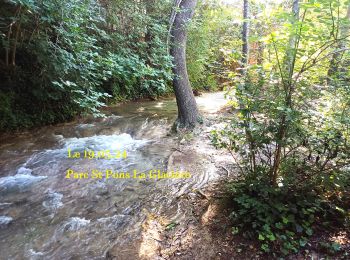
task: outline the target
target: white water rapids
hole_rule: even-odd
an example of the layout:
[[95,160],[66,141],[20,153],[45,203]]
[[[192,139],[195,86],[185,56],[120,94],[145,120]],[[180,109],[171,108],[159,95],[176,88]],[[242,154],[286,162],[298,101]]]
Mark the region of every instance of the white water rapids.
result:
[[[205,173],[194,173],[193,178],[186,180],[172,180],[140,179],[83,179],[65,178],[68,169],[88,173],[91,169],[127,171],[134,169],[146,172],[153,169],[166,171],[167,161],[175,145],[174,137],[168,136],[172,124],[176,118],[176,103],[173,98],[159,101],[132,102],[108,108],[106,112],[107,118],[97,119],[89,117],[73,122],[54,126],[50,126],[18,134],[8,134],[1,137],[0,158],[0,259],[104,259],[109,248],[116,245],[122,246],[138,239],[145,216],[144,212],[158,213],[160,209],[176,205],[175,197],[189,188],[196,188],[208,182],[213,171],[209,165]],[[127,158],[100,159],[68,158],[67,150],[83,153],[87,149],[96,151],[105,150],[119,150],[127,152]],[[198,98],[197,102],[203,114],[215,112],[226,103],[222,93],[211,93]]]

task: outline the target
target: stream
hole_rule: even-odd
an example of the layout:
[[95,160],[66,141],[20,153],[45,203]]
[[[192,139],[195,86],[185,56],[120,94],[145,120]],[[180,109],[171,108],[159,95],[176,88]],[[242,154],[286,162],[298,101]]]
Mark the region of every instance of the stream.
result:
[[[142,226],[148,214],[156,214],[168,208],[182,216],[175,198],[188,190],[205,186],[212,172],[209,166],[207,172],[199,173],[193,172],[189,169],[177,169],[181,172],[190,171],[191,178],[175,179],[148,178],[134,177],[133,172],[146,173],[152,170],[167,171],[168,158],[172,153],[178,140],[169,134],[172,124],[176,120],[177,110],[175,98],[168,98],[155,101],[130,102],[109,107],[104,110],[106,118],[94,118],[89,116],[69,123],[46,127],[18,134],[6,134],[1,136],[0,151],[0,259],[105,259],[110,247],[120,248],[120,256],[131,245],[135,246],[140,237]],[[197,98],[197,103],[203,115],[217,112],[226,102],[222,92],[204,94]],[[92,169],[102,173],[111,172],[108,178],[91,178]],[[120,172],[130,173],[131,178],[120,178]],[[92,155],[90,151],[94,151],[94,158],[84,158],[84,155]],[[68,158],[78,154],[81,158]],[[77,173],[72,174],[67,178],[68,171]],[[83,173],[88,173],[89,178],[85,178]]]

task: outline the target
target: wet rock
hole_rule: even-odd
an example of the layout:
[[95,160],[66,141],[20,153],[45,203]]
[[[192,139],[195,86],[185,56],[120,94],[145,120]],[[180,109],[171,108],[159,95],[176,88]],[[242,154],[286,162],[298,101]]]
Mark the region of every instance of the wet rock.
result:
[[0,209],[4,209],[9,207],[14,203],[0,203]]
[[12,217],[4,216],[0,216],[0,228],[4,228],[10,224],[13,220],[13,218]]
[[26,168],[20,167],[22,168],[18,169],[17,174],[13,176],[8,176],[0,178],[0,194],[4,194],[10,192],[22,192],[27,190],[32,185],[35,183],[47,178],[47,176],[35,176],[31,175],[32,170]]
[[53,212],[57,211],[57,209],[63,206],[62,200],[63,196],[63,194],[51,191],[49,191],[47,197],[47,199],[42,203],[43,207],[44,207],[50,211],[54,211]]
[[64,232],[71,231],[76,231],[90,224],[90,220],[86,220],[85,218],[73,217],[72,216],[63,226],[63,230]]
[[21,175],[19,174],[26,175],[31,175],[32,171],[33,170],[24,167],[20,167],[17,171],[17,175]]

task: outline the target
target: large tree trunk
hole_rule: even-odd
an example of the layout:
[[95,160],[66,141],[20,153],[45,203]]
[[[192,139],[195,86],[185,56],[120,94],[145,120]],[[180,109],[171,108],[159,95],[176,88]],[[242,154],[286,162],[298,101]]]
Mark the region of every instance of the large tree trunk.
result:
[[176,98],[178,109],[178,115],[177,124],[179,127],[190,128],[194,127],[198,121],[199,117],[197,106],[187,73],[186,58],[187,27],[187,25],[193,16],[197,1],[198,0],[182,0],[179,4],[179,11],[176,10],[175,18],[170,32],[171,42],[170,53],[174,60],[173,72],[175,76],[173,82],[173,86]]

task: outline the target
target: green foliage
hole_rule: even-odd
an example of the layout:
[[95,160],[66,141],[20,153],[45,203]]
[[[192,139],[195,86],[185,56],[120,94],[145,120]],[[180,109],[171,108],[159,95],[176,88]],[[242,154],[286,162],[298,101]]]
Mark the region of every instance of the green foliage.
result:
[[[110,99],[130,99],[139,97],[156,96],[166,93],[170,90],[168,86],[172,78],[171,68],[172,63],[164,43],[167,36],[166,21],[164,11],[169,9],[169,3],[151,2],[132,2],[117,0],[102,4],[98,1],[91,0],[59,1],[25,1],[13,0],[4,3],[0,11],[0,50],[1,54],[0,65],[1,76],[0,93],[7,100],[0,105],[1,116],[4,121],[1,126],[2,131],[41,124],[54,123],[68,119],[79,113],[91,113],[97,116],[103,116],[99,110]],[[15,52],[15,59],[11,58]]]
[[[345,50],[342,46],[348,46],[349,42],[347,37],[333,36],[340,30],[339,24],[349,24],[344,19],[347,7],[345,1],[341,1],[339,6],[328,1],[314,1],[301,6],[300,18],[296,19],[289,11],[276,9],[269,20],[261,21],[268,29],[259,41],[264,41],[266,58],[262,64],[248,66],[242,78],[236,72],[231,73],[233,86],[229,93],[237,113],[226,127],[213,133],[213,143],[219,148],[226,148],[231,152],[240,171],[242,180],[231,185],[232,198],[235,210],[232,216],[235,221],[235,232],[240,231],[249,233],[261,242],[261,249],[266,252],[287,254],[298,250],[305,245],[317,226],[327,228],[332,224],[344,227],[349,220],[350,131],[350,107],[347,77],[344,72],[349,70],[348,52],[341,56],[333,56]],[[332,59],[337,61],[336,73],[330,73]]]
[[328,253],[328,254],[333,255],[339,252],[340,250],[341,252],[342,247],[339,243],[335,242],[328,243],[322,242],[320,243],[320,247]]
[[[327,229],[337,226],[341,223],[345,223],[349,211],[348,198],[344,194],[339,198],[329,197],[320,190],[310,188],[308,185],[300,185],[297,183],[288,183],[280,187],[274,187],[270,185],[268,181],[255,176],[246,176],[243,180],[237,181],[228,185],[228,192],[232,199],[232,206],[233,210],[230,216],[233,222],[235,234],[242,234],[246,237],[255,239],[259,241],[262,251],[278,256],[296,252],[301,248],[305,247],[309,239],[315,232],[323,227]],[[344,189],[338,188],[331,191],[334,192],[344,192]],[[347,182],[350,178],[347,175]]]
[[233,39],[239,37],[239,28],[231,26],[235,16],[235,12],[232,8],[224,7],[216,1],[200,1],[197,8],[195,16],[190,26],[187,47],[187,68],[191,84],[194,89],[199,89],[214,90],[218,89],[222,72],[225,68],[222,52],[225,51],[231,52],[233,48],[239,48]]

